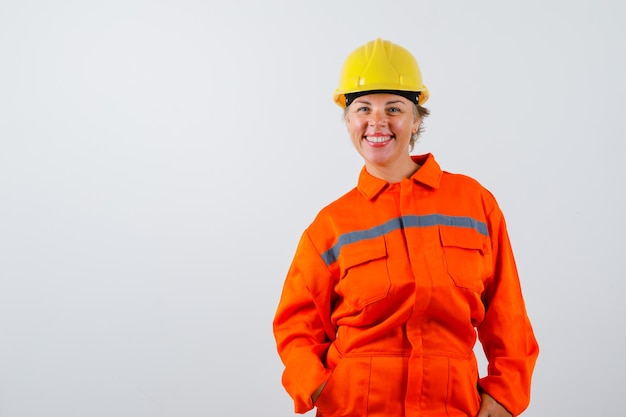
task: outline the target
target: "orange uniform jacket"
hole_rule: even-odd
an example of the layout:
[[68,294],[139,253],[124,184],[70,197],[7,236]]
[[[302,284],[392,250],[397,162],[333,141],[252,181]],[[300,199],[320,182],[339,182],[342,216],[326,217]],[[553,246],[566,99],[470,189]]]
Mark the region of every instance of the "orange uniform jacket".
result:
[[[285,366],[283,385],[294,401],[296,413],[305,413],[313,408],[311,394],[325,381],[325,387],[315,404],[319,416],[411,417],[416,416],[476,416],[480,406],[480,391],[486,391],[514,415],[521,413],[529,403],[531,376],[538,353],[538,346],[527,316],[503,216],[493,196],[476,181],[466,176],[443,172],[431,154],[412,158],[422,166],[411,178],[392,184],[372,176],[362,169],[357,187],[323,209],[303,234],[287,276],[273,325],[278,352]],[[480,379],[473,350],[478,335],[489,363],[487,375]]]

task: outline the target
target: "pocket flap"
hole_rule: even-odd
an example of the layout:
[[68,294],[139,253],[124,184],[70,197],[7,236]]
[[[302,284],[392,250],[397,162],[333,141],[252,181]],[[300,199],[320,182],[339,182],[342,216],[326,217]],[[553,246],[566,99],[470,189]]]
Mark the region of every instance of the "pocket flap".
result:
[[384,238],[384,236],[368,239],[344,245],[341,249],[339,257],[339,263],[341,270],[345,275],[345,271],[354,266],[374,260],[387,257],[387,251]]
[[486,253],[490,252],[487,237],[482,235],[476,230],[472,228],[452,227],[441,227],[439,228],[441,243],[443,247],[456,247],[466,249],[478,250],[482,253]]

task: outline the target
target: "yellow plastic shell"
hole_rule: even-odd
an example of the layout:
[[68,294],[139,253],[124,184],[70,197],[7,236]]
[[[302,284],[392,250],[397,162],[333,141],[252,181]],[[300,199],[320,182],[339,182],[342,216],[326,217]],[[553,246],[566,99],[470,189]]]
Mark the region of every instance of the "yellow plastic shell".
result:
[[421,71],[415,58],[408,50],[397,44],[378,38],[354,50],[345,61],[340,75],[339,86],[334,93],[334,102],[345,109],[346,101],[345,94],[359,92],[377,90],[394,90],[420,92],[418,104],[423,105],[429,98],[429,91],[422,81]]

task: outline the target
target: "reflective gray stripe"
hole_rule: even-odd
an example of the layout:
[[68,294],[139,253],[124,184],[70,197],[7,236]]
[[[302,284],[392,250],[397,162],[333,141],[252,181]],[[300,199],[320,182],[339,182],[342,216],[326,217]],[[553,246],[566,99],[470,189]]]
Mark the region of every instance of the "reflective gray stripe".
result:
[[488,236],[488,231],[485,223],[469,217],[453,216],[449,216],[438,214],[431,214],[427,215],[408,215],[392,219],[383,224],[370,229],[357,231],[346,233],[340,236],[336,244],[322,254],[322,258],[326,264],[328,266],[335,262],[339,255],[341,248],[345,245],[368,239],[379,237],[398,229],[413,227],[429,227],[439,225],[474,229],[482,235]]

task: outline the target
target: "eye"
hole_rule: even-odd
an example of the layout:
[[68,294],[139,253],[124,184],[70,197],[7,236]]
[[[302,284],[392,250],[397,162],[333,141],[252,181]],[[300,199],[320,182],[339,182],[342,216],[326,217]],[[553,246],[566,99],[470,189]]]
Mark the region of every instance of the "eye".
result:
[[400,113],[401,111],[401,109],[397,107],[390,107],[389,109],[388,107],[388,112],[391,113]]
[[365,112],[369,110],[370,109],[366,106],[362,106],[357,108],[354,110],[357,112]]

